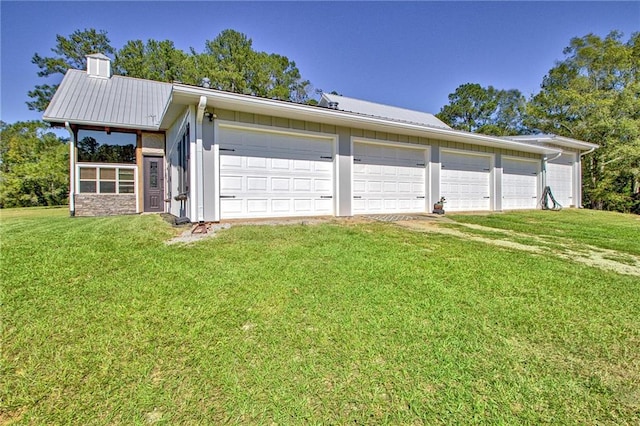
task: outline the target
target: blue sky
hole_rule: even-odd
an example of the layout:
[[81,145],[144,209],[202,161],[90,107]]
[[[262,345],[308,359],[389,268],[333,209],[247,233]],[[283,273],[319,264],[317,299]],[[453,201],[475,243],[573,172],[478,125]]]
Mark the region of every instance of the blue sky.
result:
[[537,92],[544,76],[556,61],[563,58],[562,51],[573,37],[594,33],[603,37],[613,29],[623,31],[625,42],[633,32],[640,31],[640,2],[276,2],[39,2],[2,0],[0,4],[1,22],[1,120],[10,123],[20,120],[40,119],[42,114],[26,109],[27,91],[46,80],[36,77],[37,67],[30,62],[33,53],[50,56],[56,34],[69,35],[76,29],[93,28],[106,30],[113,46],[119,48],[132,39],[170,39],[181,49],[192,47],[201,52],[206,40],[215,38],[222,30],[229,28],[242,32],[251,38],[255,49],[284,55],[295,61],[303,76],[317,88],[371,101],[435,113],[448,102],[447,96],[461,84],[472,82],[504,89],[516,88],[528,96]]

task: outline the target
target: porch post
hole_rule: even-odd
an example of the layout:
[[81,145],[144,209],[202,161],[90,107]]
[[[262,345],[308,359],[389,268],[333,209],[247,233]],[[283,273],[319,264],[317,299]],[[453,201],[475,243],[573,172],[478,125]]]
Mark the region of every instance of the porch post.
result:
[[70,168],[69,179],[69,206],[70,216],[75,216],[75,194],[76,190],[75,186],[76,180],[76,164],[77,160],[76,155],[76,140],[75,133],[71,127],[70,122],[65,122],[65,127],[70,134],[69,147],[69,164]]

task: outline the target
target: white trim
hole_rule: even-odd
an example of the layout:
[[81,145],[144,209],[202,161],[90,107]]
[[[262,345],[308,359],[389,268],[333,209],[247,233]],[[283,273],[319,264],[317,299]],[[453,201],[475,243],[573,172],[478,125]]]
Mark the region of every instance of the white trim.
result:
[[219,120],[215,119],[213,129],[213,148],[214,174],[213,172],[214,179],[213,186],[214,208],[213,216],[215,222],[219,222],[221,219],[220,192],[220,161],[219,128]]
[[334,210],[333,215],[337,217],[340,211],[340,197],[341,189],[340,191],[339,156],[339,138],[337,134],[333,139],[332,147],[333,155],[333,167],[334,171],[333,180],[333,186],[334,192],[333,197],[334,203]]
[[[75,194],[102,194],[100,191],[100,169],[116,169],[115,187],[116,193],[103,193],[107,195],[136,195],[136,212],[140,213],[139,204],[138,171],[138,167],[136,164],[114,163],[104,163],[78,162],[76,164],[75,177]],[[80,192],[80,168],[92,168],[96,169],[96,192]],[[119,185],[120,181],[118,169],[130,169],[134,171],[133,187],[134,191],[133,193],[125,193],[121,194],[119,191]]]
[[196,154],[195,161],[196,177],[200,178],[194,182],[196,193],[196,210],[197,220],[199,223],[204,222],[204,180],[203,157],[203,124],[204,112],[207,105],[207,101],[205,96],[201,96],[197,107],[196,118]]
[[353,208],[354,192],[353,188],[354,176],[354,166],[353,168],[354,162],[354,138],[352,135],[350,138],[350,154],[349,158],[350,164],[349,171],[350,169],[349,198],[350,202],[349,203],[349,216],[352,217],[353,215]]
[[189,211],[187,212],[187,216],[194,222],[194,216],[197,215],[197,187],[198,179],[196,163],[196,147],[197,143],[196,138],[196,105],[189,105],[188,109],[189,111],[189,165],[189,189],[188,193],[189,203]]

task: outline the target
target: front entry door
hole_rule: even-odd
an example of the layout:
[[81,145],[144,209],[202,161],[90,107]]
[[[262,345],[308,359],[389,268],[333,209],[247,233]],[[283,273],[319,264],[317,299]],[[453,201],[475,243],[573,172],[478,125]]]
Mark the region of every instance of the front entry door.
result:
[[164,176],[163,172],[164,168],[164,162],[162,157],[150,157],[144,156],[144,212],[164,212]]

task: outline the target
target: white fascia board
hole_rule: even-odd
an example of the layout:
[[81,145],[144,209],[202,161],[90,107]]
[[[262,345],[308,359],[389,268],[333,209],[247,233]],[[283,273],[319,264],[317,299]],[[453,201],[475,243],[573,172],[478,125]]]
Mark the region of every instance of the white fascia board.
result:
[[554,154],[562,151],[554,148],[544,147],[496,137],[450,129],[431,127],[417,124],[401,122],[337,110],[263,98],[220,91],[179,84],[174,84],[174,101],[184,97],[185,102],[197,104],[199,97],[203,95],[207,96],[208,105],[217,108],[317,122],[350,128],[360,128],[371,130],[423,137],[470,144],[542,154]]
[[540,144],[545,143],[552,143],[560,146],[582,150],[593,150],[599,148],[599,145],[583,141],[561,136],[551,135],[528,135],[526,136],[521,136],[505,137],[508,139],[516,141],[524,141],[528,143],[536,143]]
[[70,124],[83,126],[104,127],[110,127],[114,128],[135,130],[150,131],[160,131],[160,125],[155,126],[135,125],[127,125],[120,123],[100,122],[96,121],[76,120],[70,120],[62,118],[54,118],[43,116],[43,121],[48,122],[52,124],[60,123],[62,127],[66,121]]

